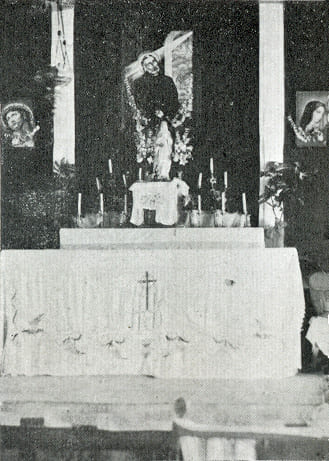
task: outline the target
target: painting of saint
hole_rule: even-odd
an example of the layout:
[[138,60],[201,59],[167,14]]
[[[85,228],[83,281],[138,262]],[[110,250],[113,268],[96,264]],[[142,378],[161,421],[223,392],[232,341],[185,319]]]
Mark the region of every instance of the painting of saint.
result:
[[192,158],[189,132],[190,128],[189,123],[191,117],[193,92],[192,81],[192,32],[174,31],[168,34],[163,46],[153,51],[145,51],[132,63],[125,68],[125,88],[129,104],[136,122],[135,140],[137,149],[137,163],[147,162],[154,167],[150,178],[158,180],[169,180],[172,161],[184,165]]
[[297,92],[296,103],[296,125],[290,118],[290,122],[296,134],[296,144],[300,147],[325,147],[327,144],[328,118],[329,111],[328,110],[329,92],[317,92]]
[[39,128],[35,122],[33,113],[30,107],[26,104],[22,102],[13,102],[4,106],[1,112],[1,118],[5,139],[9,142],[11,146],[15,147],[34,148],[34,137]]

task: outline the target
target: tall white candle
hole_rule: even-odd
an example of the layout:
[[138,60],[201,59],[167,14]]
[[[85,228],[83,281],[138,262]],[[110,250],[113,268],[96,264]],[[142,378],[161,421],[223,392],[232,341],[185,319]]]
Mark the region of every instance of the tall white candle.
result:
[[142,179],[142,168],[139,168],[139,170],[138,177],[141,182]]
[[247,210],[246,197],[246,193],[243,193],[242,196],[243,213],[243,214],[247,215]]
[[123,182],[125,187],[127,187],[126,178],[125,174],[123,174]]
[[198,210],[200,214],[201,211],[201,196],[199,193],[198,198]]
[[214,172],[214,169],[213,158],[210,158],[210,172],[212,176]]
[[103,216],[104,212],[104,202],[103,193],[100,193],[100,212]]
[[228,178],[227,171],[225,171],[224,174],[224,186],[226,190],[228,186]]
[[200,171],[198,179],[198,188],[201,189],[202,183],[202,174]]
[[223,214],[225,212],[226,204],[226,196],[225,192],[222,192],[221,196],[222,200],[222,210]]
[[113,173],[112,164],[112,160],[110,159],[109,158],[108,163],[109,173],[112,174]]
[[78,215],[80,218],[81,214],[81,208],[82,198],[82,194],[80,193],[78,193]]
[[127,194],[124,194],[124,213],[127,214]]
[[97,190],[100,191],[101,186],[100,185],[100,181],[98,177],[96,177],[96,182]]

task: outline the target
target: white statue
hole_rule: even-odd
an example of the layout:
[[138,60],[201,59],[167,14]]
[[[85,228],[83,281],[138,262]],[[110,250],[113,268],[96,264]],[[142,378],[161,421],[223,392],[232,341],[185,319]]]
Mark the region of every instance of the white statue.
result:
[[169,130],[168,123],[167,121],[163,119],[160,124],[159,130],[155,142],[155,146],[154,153],[155,151],[153,171],[157,178],[164,180],[170,180],[169,175],[171,167],[172,160],[173,146],[173,138]]

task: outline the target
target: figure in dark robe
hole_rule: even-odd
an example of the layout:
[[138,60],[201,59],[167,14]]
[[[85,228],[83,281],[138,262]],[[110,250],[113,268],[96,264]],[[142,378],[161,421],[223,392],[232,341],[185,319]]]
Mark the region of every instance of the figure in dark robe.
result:
[[173,152],[174,138],[174,130],[171,123],[179,108],[178,94],[176,86],[171,77],[161,74],[158,59],[152,54],[145,54],[140,61],[144,74],[134,83],[133,93],[136,105],[141,115],[145,121],[145,126],[148,138],[153,138],[153,155],[154,159],[153,172],[156,178],[168,180],[171,164],[171,160]]
[[159,64],[156,58],[153,54],[147,54],[141,59],[141,63],[144,73],[135,83],[134,88],[134,95],[137,106],[143,116],[149,120],[151,124],[159,123],[159,118],[166,118],[171,121],[176,115],[179,108],[178,93],[174,82],[171,77],[161,74]]

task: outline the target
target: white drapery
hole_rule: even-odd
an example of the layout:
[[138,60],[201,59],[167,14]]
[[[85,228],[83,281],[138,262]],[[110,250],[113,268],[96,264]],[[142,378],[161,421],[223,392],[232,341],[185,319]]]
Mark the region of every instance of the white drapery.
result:
[[[260,170],[264,168],[267,162],[272,161],[282,162],[283,158],[285,115],[284,74],[284,7],[283,2],[269,2],[264,0],[260,0],[259,5],[259,36],[260,40],[259,77],[259,119],[260,141]],[[261,204],[259,211],[259,225],[264,227],[269,226],[274,224],[274,215],[271,208],[265,204]],[[264,183],[261,178],[260,185],[260,194],[264,189]]]
[[[51,49],[51,65],[57,67],[60,74],[70,80],[66,85],[56,87],[55,92],[54,125],[54,134],[53,161],[60,162],[63,158],[71,164],[75,164],[75,112],[74,87],[74,2],[67,0],[63,2],[62,13],[59,12],[57,2],[51,2],[51,32],[52,36]],[[63,45],[63,40],[67,43]],[[60,30],[60,35],[57,34]]]
[[[242,378],[281,377],[294,375],[301,366],[300,333],[304,312],[303,291],[297,253],[295,249],[269,250],[256,249],[250,250],[126,250],[105,251],[81,250],[1,251],[1,307],[5,321],[2,330],[6,332],[3,360],[3,370],[5,374],[52,375],[150,374],[164,378]],[[157,280],[149,284],[148,305],[146,301],[146,271],[150,280]]]
[[223,430],[206,424],[199,424],[185,418],[177,418],[174,422],[174,432],[178,438],[178,446],[183,456],[183,461],[209,461],[232,460],[257,460],[256,444],[256,440],[249,437],[239,438],[232,435],[225,437]]

